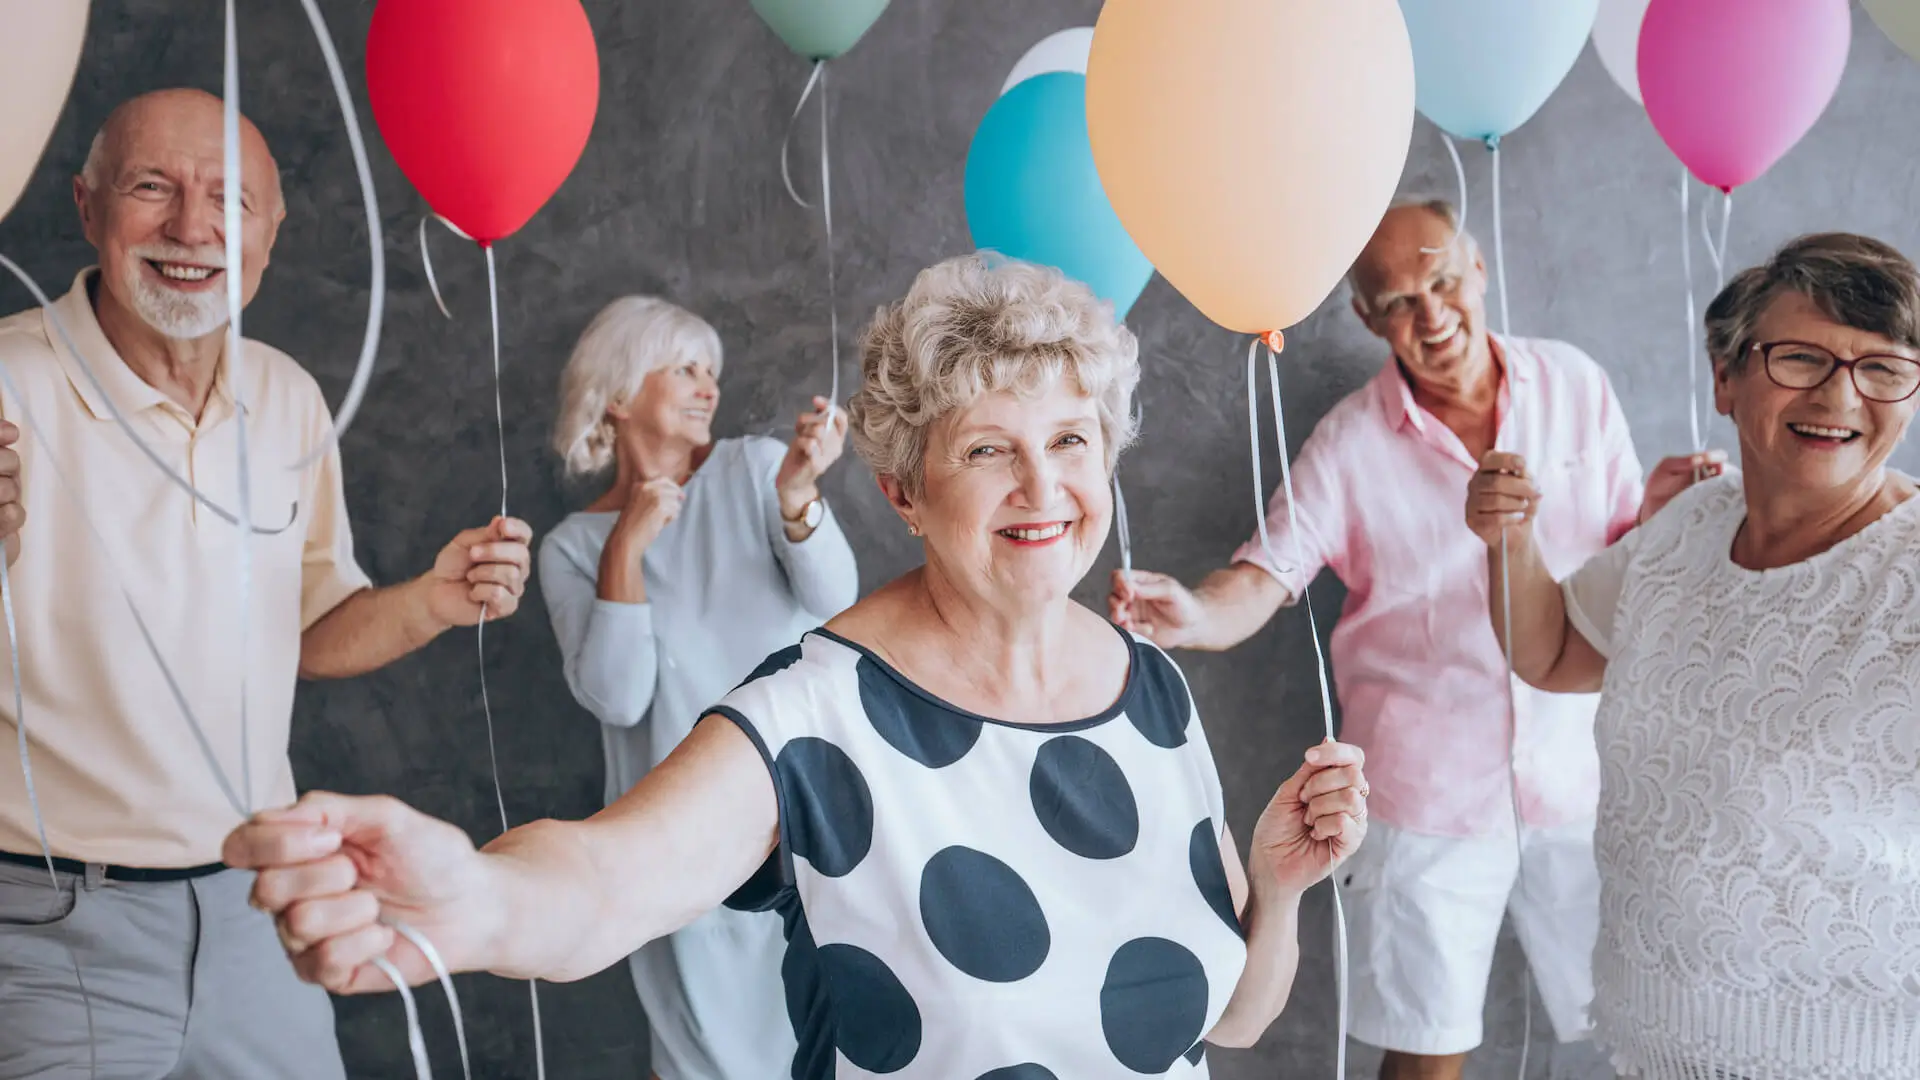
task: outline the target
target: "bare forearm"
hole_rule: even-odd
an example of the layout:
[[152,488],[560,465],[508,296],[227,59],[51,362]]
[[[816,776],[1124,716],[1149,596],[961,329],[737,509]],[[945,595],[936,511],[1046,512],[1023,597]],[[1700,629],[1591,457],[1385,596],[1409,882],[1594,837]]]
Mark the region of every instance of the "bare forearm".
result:
[[1207,1040],[1221,1046],[1246,1047],[1255,1044],[1288,1003],[1299,960],[1298,925],[1300,894],[1284,892],[1280,887],[1256,884],[1272,875],[1255,870],[1251,875],[1254,881],[1242,919],[1247,931],[1247,963],[1223,1014]]
[[1535,687],[1547,680],[1557,665],[1566,645],[1568,625],[1564,598],[1559,587],[1546,566],[1530,532],[1510,531],[1506,545],[1508,564],[1504,583],[1501,546],[1490,546],[1488,558],[1490,615],[1496,638],[1505,647],[1508,635],[1506,618],[1509,600],[1513,625],[1512,650],[1514,671],[1522,679]]
[[478,953],[461,966],[513,978],[566,982],[586,977],[611,964],[619,956],[596,962],[609,948],[599,941],[616,922],[607,908],[607,894],[596,859],[582,834],[582,823],[541,820],[510,830],[482,849],[489,871],[492,905]]
[[300,676],[309,679],[347,678],[375,670],[426,645],[448,627],[433,617],[426,597],[427,581],[417,580],[386,588],[360,590],[304,631],[301,642]]
[[1238,563],[1230,567],[1213,572],[1193,591],[1204,612],[1196,637],[1187,647],[1205,651],[1223,651],[1237,646],[1258,632],[1290,597],[1287,589],[1264,570],[1249,563]]
[[661,763],[616,802],[583,823],[541,822],[510,831],[485,849],[498,877],[496,928],[478,966],[505,976],[563,981],[582,978],[610,966],[651,940],[673,933],[720,904],[765,861],[777,838],[777,811],[771,779],[751,742],[729,720],[709,716]]

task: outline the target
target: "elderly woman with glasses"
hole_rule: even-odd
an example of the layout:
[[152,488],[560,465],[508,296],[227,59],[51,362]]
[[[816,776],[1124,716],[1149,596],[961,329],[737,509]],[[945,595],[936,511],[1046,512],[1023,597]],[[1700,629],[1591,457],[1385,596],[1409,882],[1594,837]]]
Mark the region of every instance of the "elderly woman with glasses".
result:
[[1469,491],[1466,514],[1498,574],[1503,531],[1508,537],[1512,627],[1505,627],[1498,591],[1490,610],[1495,631],[1510,636],[1518,675],[1543,690],[1602,692],[1596,732],[1603,773],[1596,841],[1603,921],[1595,958],[1595,1033],[1625,1073],[1650,1080],[1855,1080],[1914,1075],[1920,1067],[1920,505],[1914,480],[1886,467],[1920,405],[1920,273],[1894,248],[1862,236],[1804,236],[1730,282],[1705,316],[1717,408],[1738,428],[1741,470],[1701,483],[1561,583],[1544,569],[1530,527],[1539,496],[1521,459],[1489,454]]
[[864,339],[862,384],[849,405],[854,443],[905,526],[924,543],[925,562],[767,660],[706,715],[684,743],[606,811],[583,823],[531,823],[475,851],[463,832],[388,800],[317,794],[241,827],[225,849],[229,863],[261,870],[255,898],[276,915],[299,973],[338,992],[386,989],[373,960],[385,956],[414,981],[433,978],[429,964],[379,920],[383,913],[426,933],[453,968],[549,979],[579,979],[720,904],[778,910],[787,930],[781,978],[800,1046],[786,1075],[798,1080],[867,1076],[1024,1080],[1141,1075],[1206,1077],[1205,1043],[1250,1046],[1282,1009],[1295,977],[1300,895],[1344,861],[1365,835],[1365,783],[1358,749],[1324,741],[1280,787],[1254,827],[1245,864],[1227,827],[1219,777],[1185,680],[1168,656],[1070,598],[1103,547],[1112,517],[1110,477],[1131,431],[1138,345],[1088,289],[1051,270],[967,255],[922,272],[905,299],[879,313]]

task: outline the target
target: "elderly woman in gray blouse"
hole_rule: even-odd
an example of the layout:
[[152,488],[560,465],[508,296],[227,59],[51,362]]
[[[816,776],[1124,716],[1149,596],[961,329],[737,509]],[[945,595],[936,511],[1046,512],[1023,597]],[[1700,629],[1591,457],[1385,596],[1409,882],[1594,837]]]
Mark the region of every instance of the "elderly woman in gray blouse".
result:
[[[790,446],[765,437],[712,438],[723,352],[716,330],[693,313],[656,297],[628,296],[607,305],[583,333],[565,370],[555,444],[569,476],[611,476],[600,497],[556,526],[540,547],[539,570],[571,692],[599,720],[606,757],[606,801],[615,801],[678,746],[707,708],[747,676],[761,659],[837,614],[857,598],[857,573],[851,549],[815,485],[845,445],[846,415],[817,397],[814,412],[801,416]],[[630,966],[652,1029],[653,1068],[661,1080],[742,1080],[783,1075],[795,1047],[780,984],[782,925],[774,915],[718,909],[631,955]]]

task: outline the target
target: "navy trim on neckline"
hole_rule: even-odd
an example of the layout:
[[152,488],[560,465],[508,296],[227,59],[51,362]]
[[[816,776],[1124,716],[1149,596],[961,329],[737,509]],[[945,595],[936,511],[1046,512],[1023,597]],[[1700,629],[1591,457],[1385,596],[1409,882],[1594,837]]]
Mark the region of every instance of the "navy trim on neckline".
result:
[[871,662],[906,691],[947,712],[978,722],[995,726],[1043,733],[1081,731],[1100,726],[1124,714],[1136,695],[1141,667],[1137,654],[1142,644],[1110,620],[1103,620],[1119,634],[1128,650],[1128,671],[1123,689],[1112,705],[1096,715],[1076,720],[1053,724],[1018,723],[979,714],[960,707],[930,692],[913,681],[869,648],[822,626],[802,636],[819,635],[857,653]]

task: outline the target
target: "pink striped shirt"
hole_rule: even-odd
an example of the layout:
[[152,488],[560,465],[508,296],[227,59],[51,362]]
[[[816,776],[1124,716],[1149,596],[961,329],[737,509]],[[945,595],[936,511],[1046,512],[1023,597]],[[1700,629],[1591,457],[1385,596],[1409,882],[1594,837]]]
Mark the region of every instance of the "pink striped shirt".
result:
[[[1511,830],[1508,691],[1517,695],[1518,735],[1514,764],[1522,817],[1530,828],[1574,823],[1593,817],[1598,797],[1598,762],[1591,729],[1598,696],[1544,694],[1511,679],[1488,617],[1486,547],[1464,524],[1465,488],[1478,466],[1454,432],[1416,402],[1398,364],[1390,360],[1376,377],[1336,405],[1310,435],[1293,467],[1301,546],[1296,557],[1283,490],[1274,492],[1267,523],[1282,570],[1270,565],[1256,534],[1233,558],[1264,567],[1295,595],[1324,568],[1334,571],[1349,593],[1331,640],[1331,659],[1342,716],[1342,738],[1366,751],[1371,814],[1394,827],[1431,835],[1469,837]],[[1523,452],[1543,496],[1534,530],[1550,571],[1562,579],[1635,525],[1644,481],[1625,418],[1602,369],[1581,350],[1559,341],[1495,338],[1494,347],[1507,372],[1500,395],[1498,446]]]

